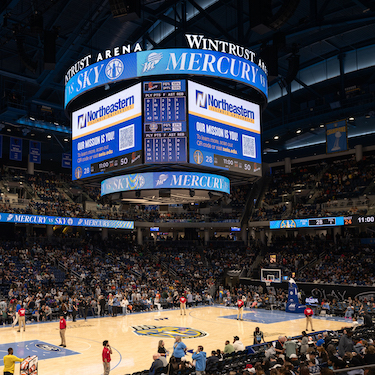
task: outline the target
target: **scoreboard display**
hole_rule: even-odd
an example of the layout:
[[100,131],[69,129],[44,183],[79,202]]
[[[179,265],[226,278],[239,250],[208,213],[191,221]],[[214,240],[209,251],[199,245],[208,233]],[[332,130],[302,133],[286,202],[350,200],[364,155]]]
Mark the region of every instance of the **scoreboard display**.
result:
[[143,83],[143,93],[144,119],[143,124],[145,164],[166,163],[187,163],[187,133],[186,110],[186,80],[174,80],[172,81],[155,81]]
[[185,79],[145,81],[109,96],[72,113],[72,155],[73,179],[81,179],[144,165],[173,164],[188,164],[192,167],[203,167],[234,172],[239,174],[261,176],[260,113],[260,106],[253,103]]

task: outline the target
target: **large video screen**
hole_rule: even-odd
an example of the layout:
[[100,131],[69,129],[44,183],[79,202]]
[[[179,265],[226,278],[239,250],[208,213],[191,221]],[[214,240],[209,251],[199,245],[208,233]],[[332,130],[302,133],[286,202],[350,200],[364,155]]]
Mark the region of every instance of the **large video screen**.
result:
[[144,122],[144,159],[146,164],[163,163],[187,163],[187,133],[186,110],[186,80],[172,80],[170,81],[161,81],[143,82]]
[[252,103],[207,87],[197,83],[188,81],[188,109],[189,131],[189,160],[191,164],[224,169],[240,173],[262,176],[260,131],[260,112],[259,105]]
[[89,177],[101,173],[137,165],[143,163],[142,150],[142,110],[141,85],[140,83],[72,113],[72,178],[77,179]]

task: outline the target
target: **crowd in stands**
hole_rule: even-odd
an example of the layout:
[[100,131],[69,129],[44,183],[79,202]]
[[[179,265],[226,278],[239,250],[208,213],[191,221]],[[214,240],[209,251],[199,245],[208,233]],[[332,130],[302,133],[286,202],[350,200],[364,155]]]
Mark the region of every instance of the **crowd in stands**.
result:
[[[374,155],[364,157],[361,162],[356,162],[354,156],[348,159],[325,161],[302,167],[293,167],[291,173],[285,173],[284,166],[273,171],[271,181],[264,195],[262,202],[252,214],[251,220],[255,221],[268,220],[277,220],[282,218],[285,212],[290,217],[298,218],[334,216],[344,216],[356,214],[365,215],[372,203],[369,197],[373,193],[371,189],[367,192],[367,196],[364,196],[365,191],[375,179],[375,160]],[[363,198],[362,207],[358,207],[355,199]],[[345,205],[336,203],[345,200]]]

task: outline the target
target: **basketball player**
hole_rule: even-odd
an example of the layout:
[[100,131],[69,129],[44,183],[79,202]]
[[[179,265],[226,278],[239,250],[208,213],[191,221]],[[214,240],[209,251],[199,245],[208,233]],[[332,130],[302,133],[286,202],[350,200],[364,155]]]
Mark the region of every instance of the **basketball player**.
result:
[[312,321],[313,311],[310,306],[307,306],[305,310],[304,309],[304,313],[306,317],[306,331],[308,331],[308,327],[310,323],[311,331],[314,331]]
[[237,316],[237,320],[239,320],[239,317],[242,322],[243,318],[243,314],[244,302],[243,298],[239,298],[237,302],[238,311]]
[[183,311],[185,316],[186,314],[186,303],[187,301],[184,295],[183,294],[180,298],[180,314],[181,316]]

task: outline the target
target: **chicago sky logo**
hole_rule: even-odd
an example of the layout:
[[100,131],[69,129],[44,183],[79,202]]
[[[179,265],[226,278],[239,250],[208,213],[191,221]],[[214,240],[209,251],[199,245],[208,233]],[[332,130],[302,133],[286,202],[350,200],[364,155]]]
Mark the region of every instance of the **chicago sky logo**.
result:
[[148,55],[147,60],[143,65],[143,68],[142,73],[144,73],[154,69],[154,68],[161,60],[164,54],[160,53],[153,52]]
[[168,175],[166,174],[161,174],[156,182],[156,186],[158,186],[163,185],[166,180],[168,179]]
[[114,80],[118,78],[122,73],[124,70],[124,66],[123,62],[119,59],[112,59],[107,65],[105,69],[105,73],[108,78],[112,80]]
[[197,90],[196,91],[196,103],[199,107],[207,109],[207,95],[201,91]]
[[78,129],[82,129],[86,127],[87,125],[87,120],[85,115],[83,114],[78,116],[78,124],[77,122]]

